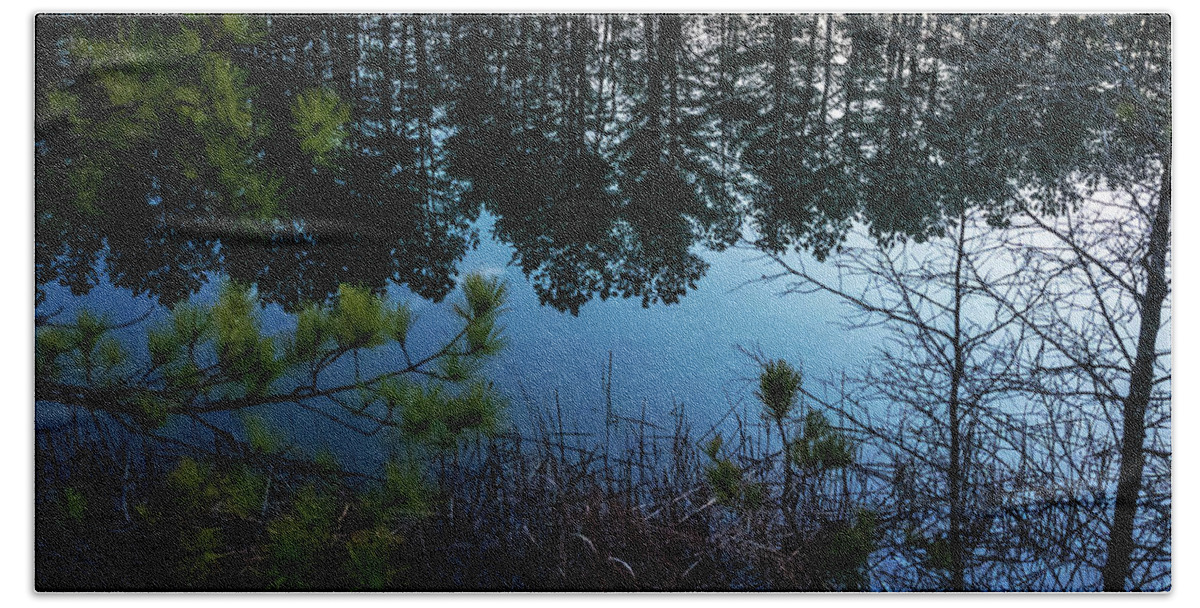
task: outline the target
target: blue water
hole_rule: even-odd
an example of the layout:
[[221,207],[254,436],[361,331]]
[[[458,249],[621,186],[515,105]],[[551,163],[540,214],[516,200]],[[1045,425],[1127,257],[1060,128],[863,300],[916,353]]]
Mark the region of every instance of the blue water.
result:
[[[748,247],[717,252],[696,247],[693,251],[711,265],[699,284],[676,304],[643,306],[638,298],[589,301],[576,316],[540,304],[534,289],[518,267],[510,264],[514,248],[491,237],[492,218],[486,215],[477,222],[481,243],[458,264],[460,277],[472,272],[501,276],[509,284],[509,297],[503,318],[507,346],[482,371],[509,400],[505,422],[516,432],[534,433],[536,419],[561,409],[565,430],[604,436],[606,408],[602,384],[611,352],[613,369],[612,398],[614,414],[637,419],[644,411],[648,422],[667,425],[671,411],[682,405],[693,428],[703,430],[730,418],[730,410],[753,417],[758,412],[751,385],[757,366],[743,350],[757,351],[768,358],[783,358],[802,367],[810,389],[865,361],[873,344],[867,331],[847,332],[841,322],[847,309],[825,294],[781,295],[786,283],[761,281],[763,274],[774,274],[779,267]],[[151,316],[139,326],[123,331],[133,345],[149,325],[167,314],[153,299],[113,286],[101,272],[99,283],[84,296],[75,296],[59,284],[48,284],[41,312],[63,309],[65,319],[73,318],[73,311],[84,307],[120,323],[151,310]],[[365,439],[312,415],[278,408],[267,415],[299,445],[332,448],[346,464],[372,465],[387,452],[386,439]],[[408,301],[418,317],[408,340],[414,352],[428,351],[457,330],[451,305],[459,296],[454,292],[442,303],[433,303],[394,283],[388,287],[388,299]],[[287,331],[295,318],[271,304],[262,311],[267,333]],[[214,273],[192,302],[213,303],[221,276]],[[386,367],[392,355],[384,350],[365,364],[377,368]],[[44,404],[39,406],[39,424],[45,424],[57,413]]]

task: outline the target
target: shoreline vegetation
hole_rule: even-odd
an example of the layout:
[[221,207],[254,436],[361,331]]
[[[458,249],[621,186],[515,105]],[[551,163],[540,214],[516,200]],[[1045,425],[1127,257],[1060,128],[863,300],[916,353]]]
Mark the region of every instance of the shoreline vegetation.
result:
[[[262,311],[253,290],[227,283],[214,305],[178,304],[168,318],[117,323],[82,309],[71,324],[52,315],[38,321],[38,399],[67,405],[72,415],[36,432],[36,588],[41,591],[158,590],[787,590],[791,591],[942,590],[953,584],[953,552],[944,527],[947,505],[937,462],[918,453],[929,427],[911,427],[916,437],[905,443],[906,424],[877,421],[844,386],[833,401],[791,364],[742,348],[759,372],[755,382],[716,424],[697,433],[682,403],[672,408],[669,423],[628,416],[612,396],[612,353],[600,387],[606,423],[603,434],[576,432],[559,403],[523,406],[533,420],[518,428],[501,422],[511,408],[479,374],[481,360],[503,352],[505,284],[470,274],[453,309],[464,325],[450,341],[424,355],[401,348],[415,320],[380,297],[345,285],[329,303],[303,306],[293,329],[271,334],[257,321]],[[1113,503],[1102,486],[1036,487],[1045,457],[1023,454],[1003,471],[974,471],[972,499],[961,513],[973,590],[1003,590],[1015,580],[1032,589],[1056,580],[1087,581],[1079,556],[1094,550],[1089,526],[1105,519]],[[255,413],[280,402],[372,422],[388,458],[376,472],[349,469],[328,449],[298,444]],[[360,375],[372,356],[408,361],[402,369]],[[112,335],[144,326],[148,360],[138,360],[139,347]],[[1006,438],[970,438],[972,448],[1004,454]],[[198,423],[207,432],[186,437],[170,429],[174,417]],[[213,412],[235,412],[231,418],[208,418]],[[1005,485],[1001,475],[1024,475]],[[1028,428],[1017,440],[1037,439]],[[1086,591],[1088,584],[1055,588]]]
[[[271,354],[293,366],[325,361],[309,390],[326,395],[320,384],[341,356],[359,361],[389,340],[405,339],[394,330],[399,316],[373,297],[347,288],[335,302],[299,313],[324,320],[287,334],[259,335],[254,294],[229,285],[213,307],[178,305],[171,318],[146,329],[147,339],[175,352],[145,363],[164,370],[185,360],[217,362],[184,385],[132,386],[128,379],[153,377],[106,353],[105,340],[117,325],[82,311],[73,325],[46,320],[39,335],[42,394],[69,395],[91,378],[108,399],[76,403],[70,419],[36,432],[36,588],[41,591],[102,590],[775,590],[943,590],[952,577],[951,549],[942,525],[946,500],[914,475],[920,462],[895,457],[908,448],[857,417],[851,399],[823,401],[792,364],[743,349],[759,371],[750,400],[737,401],[716,425],[697,433],[682,403],[672,409],[669,424],[624,415],[612,395],[612,354],[601,382],[606,422],[604,434],[576,432],[560,404],[524,405],[534,418],[522,428],[501,425],[506,404],[446,385],[481,386],[476,378],[431,367],[422,390],[413,384],[388,418],[367,408],[390,390],[369,377],[357,380],[358,405],[338,404],[357,415],[386,422],[389,457],[375,473],[344,468],[332,451],[298,445],[257,414],[232,417],[233,429],[209,421],[207,437],[188,441],[169,432],[169,417],[194,418],[223,400],[251,409],[289,392],[287,388],[255,389],[256,371],[238,365],[232,344],[270,344]],[[973,589],[1002,589],[1019,571],[1033,588],[1056,570],[1078,570],[1086,529],[1062,525],[1082,516],[1101,517],[1110,505],[1081,487],[993,497],[963,515],[973,523]],[[454,305],[467,325],[439,356],[498,355],[505,286],[474,276],[461,303]],[[987,577],[988,559],[1012,550],[1013,560]],[[323,335],[303,351],[297,338],[310,330]],[[142,395],[143,410],[129,411],[130,395]],[[144,406],[156,390],[162,411]],[[462,403],[492,404],[466,414]],[[491,330],[484,336],[471,327],[482,320]]]
[[[737,420],[734,440],[713,429],[696,437],[681,405],[670,427],[618,415],[611,396],[611,358],[604,385],[607,425],[604,442],[567,430],[560,403],[551,417],[538,416],[533,429],[499,428],[505,404],[474,374],[479,358],[500,352],[505,284],[473,274],[464,280],[462,301],[454,306],[465,326],[449,343],[422,357],[402,348],[407,368],[361,377],[357,365],[387,343],[404,347],[412,317],[369,293],[344,286],[332,304],[306,306],[291,333],[264,334],[255,293],[230,283],[213,306],[177,305],[170,318],[146,329],[149,360],[140,364],[110,335],[119,325],[82,310],[71,325],[46,319],[38,334],[39,397],[72,405],[82,415],[37,433],[37,586],[39,590],[425,589],[854,590],[867,588],[868,559],[876,547],[877,515],[858,503],[865,487],[851,441],[819,411],[804,407],[801,373],[784,361],[759,361],[761,416]],[[323,400],[327,408],[379,423],[393,452],[376,475],[346,470],[329,450],[308,453],[250,411],[274,403],[311,404]],[[175,437],[166,429],[173,415],[200,422],[210,412],[237,411],[237,430],[207,421],[208,441]],[[354,360],[354,385],[338,387],[346,371],[337,362]],[[294,389],[281,388],[288,377],[312,378]]]
[[288,473],[267,464],[271,458],[243,458],[228,454],[141,453],[132,445],[105,449],[101,441],[61,431],[38,433],[37,588],[42,591],[155,590],[866,590],[869,556],[876,546],[876,514],[856,505],[853,490],[837,481],[838,496],[819,494],[816,481],[793,514],[804,522],[795,529],[780,516],[781,457],[743,434],[735,440],[698,443],[680,410],[671,433],[662,434],[646,421],[628,421],[626,444],[619,449],[561,429],[563,420],[546,419],[530,436],[509,432],[489,437],[477,436],[417,460],[388,462],[379,478],[345,474],[326,453],[310,459],[307,469],[296,460]]

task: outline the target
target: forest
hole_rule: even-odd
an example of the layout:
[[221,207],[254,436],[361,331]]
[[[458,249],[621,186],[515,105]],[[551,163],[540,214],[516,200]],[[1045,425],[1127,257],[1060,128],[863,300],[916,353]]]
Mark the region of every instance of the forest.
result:
[[[1171,589],[1171,18],[1163,14],[97,15],[39,15],[35,49],[35,585],[38,590],[412,590],[1165,591]],[[625,299],[619,322],[641,328],[638,312],[679,307],[704,291],[730,252],[752,253],[761,264],[730,280],[769,285],[781,295],[768,306],[816,311],[816,301],[836,302],[847,314],[827,322],[872,336],[872,350],[835,375],[811,364],[825,346],[811,344],[804,360],[750,346],[742,349],[752,371],[731,409],[694,400],[659,416],[622,399],[610,349],[599,392],[603,430],[571,432],[574,407],[557,396],[538,406],[494,365],[565,367],[516,346],[543,329],[515,322],[531,307],[596,325],[588,311]],[[513,276],[477,270],[467,260],[491,241],[503,244]],[[354,437],[334,447],[289,435],[277,420],[304,417],[317,431]]]

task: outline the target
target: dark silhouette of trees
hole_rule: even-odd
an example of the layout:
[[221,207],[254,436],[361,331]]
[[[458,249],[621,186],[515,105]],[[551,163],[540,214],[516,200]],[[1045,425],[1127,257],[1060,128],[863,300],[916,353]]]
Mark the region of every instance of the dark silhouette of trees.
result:
[[[503,30],[510,37],[500,38],[501,24],[464,21],[460,52],[448,61],[456,86],[449,112],[458,129],[447,141],[450,174],[468,187],[463,199],[471,206],[481,205],[496,215],[495,234],[515,246],[515,260],[531,279],[543,302],[573,312],[592,297],[640,297],[644,305],[676,302],[702,275],[707,265],[688,249],[695,242],[728,243],[735,237],[736,213],[728,204],[720,209],[699,193],[721,191],[718,175],[689,166],[688,155],[704,145],[698,120],[685,117],[683,84],[688,75],[662,76],[684,69],[674,62],[683,54],[682,21],[667,18],[664,44],[658,17],[631,22],[611,15],[603,20],[603,36],[598,36],[583,17],[555,19],[514,18]],[[627,110],[634,114],[627,122],[614,117]],[[485,69],[490,61],[495,61],[494,77]],[[657,52],[661,44],[674,45],[670,51]]]

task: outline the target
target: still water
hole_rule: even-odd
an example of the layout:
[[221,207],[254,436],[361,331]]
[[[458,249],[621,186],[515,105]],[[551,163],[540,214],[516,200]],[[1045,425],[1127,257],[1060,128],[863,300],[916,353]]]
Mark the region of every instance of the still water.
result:
[[[451,335],[456,282],[473,271],[503,278],[510,288],[505,316],[507,347],[482,370],[508,400],[508,424],[529,431],[536,411],[562,411],[564,427],[600,435],[607,416],[602,380],[612,359],[611,397],[614,414],[661,423],[682,405],[695,428],[707,429],[740,404],[748,416],[757,411],[747,379],[758,373],[745,349],[803,366],[810,389],[863,361],[872,340],[865,334],[842,331],[837,303],[821,296],[778,296],[785,285],[758,280],[779,270],[760,251],[829,251],[857,220],[854,192],[864,181],[834,157],[844,143],[798,118],[818,110],[816,90],[794,90],[783,107],[768,83],[734,107],[713,96],[730,77],[724,55],[739,50],[739,37],[713,39],[699,26],[729,26],[722,16],[687,24],[672,17],[646,32],[616,17],[584,24],[515,18],[512,32],[486,20],[391,16],[362,18],[269,18],[260,34],[227,47],[184,22],[93,17],[49,21],[39,35],[39,114],[37,128],[37,312],[68,324],[83,307],[119,323],[150,314],[123,334],[135,355],[147,330],[178,302],[211,303],[225,280],[256,287],[268,333],[288,331],[302,302],[325,301],[343,284],[360,285],[412,305],[419,317],[411,345],[431,348]],[[274,411],[298,443],[318,446],[326,440],[372,459],[378,448],[292,411]],[[876,224],[904,219],[887,206],[862,212]],[[708,54],[715,63],[688,63],[685,37]],[[383,351],[364,366],[396,363]],[[562,27],[562,44],[538,37]],[[87,40],[116,36],[127,48]],[[39,417],[54,417],[54,406],[41,404]]]
[[[492,236],[494,218],[485,214],[472,226],[480,235],[478,246],[467,252],[459,265],[463,275],[472,271],[503,278],[510,287],[503,323],[507,345],[482,371],[509,401],[506,417],[511,430],[533,433],[539,417],[552,417],[560,406],[565,429],[603,439],[606,413],[603,383],[611,352],[613,409],[615,415],[639,419],[644,409],[648,422],[669,427],[671,411],[682,405],[692,426],[701,431],[728,420],[731,409],[742,415],[756,415],[759,406],[751,394],[758,367],[742,350],[757,350],[770,358],[783,358],[801,365],[811,388],[863,363],[872,349],[871,330],[846,331],[843,323],[847,309],[823,294],[782,294],[785,282],[761,280],[779,268],[754,249],[736,247],[717,252],[695,246],[695,253],[711,266],[694,289],[674,304],[654,303],[645,308],[638,298],[593,299],[582,306],[576,315],[540,303],[531,283],[512,262],[514,247]],[[87,309],[119,322],[150,314],[146,320],[122,332],[135,344],[146,328],[168,314],[155,297],[113,285],[101,262],[96,285],[85,295],[74,295],[58,282],[45,285],[46,298],[38,311],[62,311],[63,318],[72,319],[76,310]],[[268,414],[298,445],[331,447],[346,463],[356,462],[368,469],[387,453],[386,438],[364,439],[313,415],[280,406]],[[439,303],[420,297],[405,285],[388,284],[388,300],[409,302],[418,317],[409,341],[417,353],[452,335],[457,323],[450,306],[458,293]],[[295,326],[295,317],[276,303],[264,306],[263,316],[266,333],[285,332]],[[224,274],[208,273],[202,288],[190,301],[211,304]],[[39,425],[54,424],[62,413],[43,403],[38,409]],[[383,347],[376,365],[387,365],[387,347]]]

